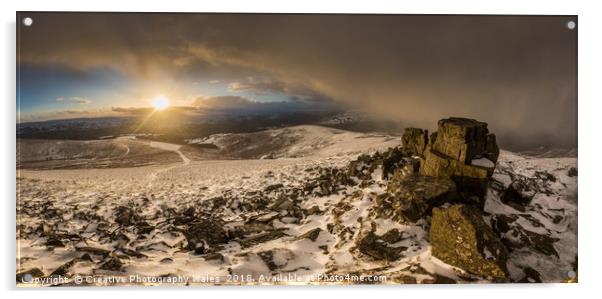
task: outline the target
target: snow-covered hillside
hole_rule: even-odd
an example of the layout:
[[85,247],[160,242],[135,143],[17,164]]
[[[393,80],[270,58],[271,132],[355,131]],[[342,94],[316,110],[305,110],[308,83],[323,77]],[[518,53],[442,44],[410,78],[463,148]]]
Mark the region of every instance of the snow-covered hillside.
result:
[[[360,154],[373,154],[401,144],[400,137],[349,132],[313,126],[302,126],[247,134],[217,135],[189,142],[215,145],[226,155],[250,158],[243,160],[181,160],[170,164],[130,168],[51,170],[20,170],[17,185],[18,198],[17,207],[17,272],[29,273],[36,277],[90,275],[127,277],[128,281],[114,284],[156,284],[152,281],[130,281],[131,275],[143,278],[185,277],[182,284],[391,283],[465,283],[488,281],[446,264],[432,256],[428,233],[429,217],[413,223],[404,223],[382,216],[388,211],[380,202],[388,190],[382,167],[369,165],[357,159]],[[577,158],[532,158],[502,151],[486,201],[484,217],[511,250],[508,265],[511,281],[564,281],[569,271],[576,271],[577,205]],[[519,190],[519,195],[532,196],[532,200],[522,204],[507,191],[514,180],[530,186]],[[350,280],[346,274],[364,275],[364,281]],[[163,146],[174,154],[185,155],[179,148]],[[521,194],[529,189],[533,194]]]
[[217,134],[204,138],[188,140],[188,144],[213,145],[220,154],[224,157],[250,159],[273,158],[320,157],[345,156],[369,152],[380,149],[399,145],[400,137],[373,133],[359,133],[312,125],[304,125],[243,134]]

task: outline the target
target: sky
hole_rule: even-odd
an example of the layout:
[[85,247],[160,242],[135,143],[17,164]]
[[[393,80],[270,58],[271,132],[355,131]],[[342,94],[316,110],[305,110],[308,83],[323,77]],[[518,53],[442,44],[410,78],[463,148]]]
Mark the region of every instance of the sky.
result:
[[164,96],[175,106],[203,109],[230,107],[254,107],[266,103],[291,107],[342,107],[371,114],[383,119],[398,120],[409,125],[433,129],[438,119],[451,116],[470,117],[489,123],[490,130],[507,143],[530,143],[566,147],[577,147],[577,29],[568,29],[568,21],[578,22],[576,16],[324,15],[298,14],[236,14],[20,13],[18,20],[25,16],[33,18],[32,26],[18,25],[17,95],[19,120],[23,122],[65,118],[121,115],[137,109],[148,109],[156,96]]

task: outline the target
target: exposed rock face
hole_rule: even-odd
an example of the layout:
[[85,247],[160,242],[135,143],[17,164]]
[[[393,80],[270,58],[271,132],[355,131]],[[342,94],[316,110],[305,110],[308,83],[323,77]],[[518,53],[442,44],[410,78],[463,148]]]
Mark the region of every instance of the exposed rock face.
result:
[[443,177],[431,177],[416,175],[411,175],[401,178],[394,177],[388,184],[388,190],[392,195],[392,206],[396,220],[416,222],[432,210],[432,208],[454,199],[455,192],[456,188],[454,183],[451,179]]
[[411,154],[414,155],[422,156],[425,149],[428,143],[428,130],[425,130],[417,128],[406,128],[402,137],[403,148]]
[[438,121],[438,128],[436,140],[432,140],[432,150],[465,164],[470,164],[472,160],[476,158],[485,157],[494,162],[497,161],[499,153],[495,140],[495,135],[489,133],[486,123],[477,121],[473,119],[461,118],[449,118]]
[[470,206],[458,204],[447,208],[434,208],[429,235],[430,242],[432,246],[432,254],[444,262],[462,269],[470,273],[482,276],[501,279],[508,276],[506,265],[508,253],[502,243],[495,235],[489,226],[485,223],[479,210]]
[[[421,161],[420,174],[428,176],[451,178],[456,184],[458,192],[467,198],[474,194],[481,199],[486,193],[488,182],[493,172],[499,153],[499,149],[496,144],[494,135],[489,133],[486,123],[480,122],[472,119],[458,118],[441,119],[438,124],[438,131],[432,135],[424,152],[424,157]],[[473,165],[472,161],[477,159],[481,161]]]

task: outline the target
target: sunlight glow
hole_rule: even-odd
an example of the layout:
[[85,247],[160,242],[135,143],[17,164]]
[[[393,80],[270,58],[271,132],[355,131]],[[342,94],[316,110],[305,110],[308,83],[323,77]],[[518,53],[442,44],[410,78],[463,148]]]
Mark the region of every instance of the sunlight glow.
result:
[[170,106],[169,99],[166,97],[162,95],[159,95],[152,100],[152,104],[155,110],[163,110],[169,107]]

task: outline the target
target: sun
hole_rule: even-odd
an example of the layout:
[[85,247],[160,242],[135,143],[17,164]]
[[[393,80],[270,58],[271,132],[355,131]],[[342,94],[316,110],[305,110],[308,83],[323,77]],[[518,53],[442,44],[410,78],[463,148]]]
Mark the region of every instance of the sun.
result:
[[169,107],[170,106],[169,99],[166,97],[162,95],[159,95],[152,100],[152,104],[155,110],[159,110],[157,111],[163,110]]

